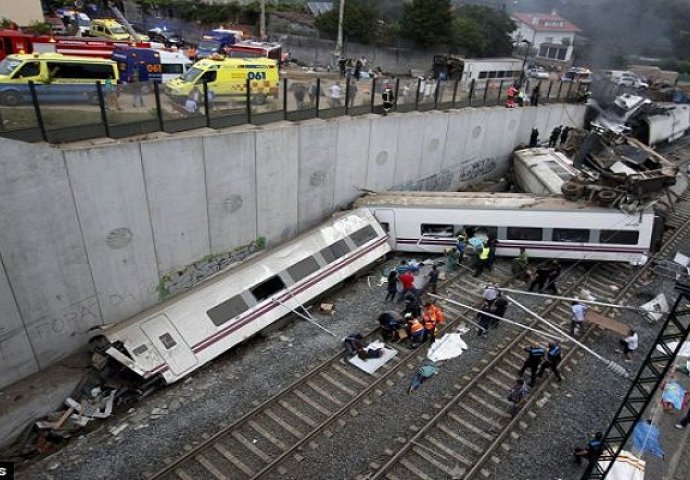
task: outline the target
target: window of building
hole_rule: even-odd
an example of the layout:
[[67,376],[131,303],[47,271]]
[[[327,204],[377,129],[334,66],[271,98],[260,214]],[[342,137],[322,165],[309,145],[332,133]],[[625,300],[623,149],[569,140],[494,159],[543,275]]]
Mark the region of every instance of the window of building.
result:
[[318,263],[315,258],[310,256],[304,259],[290,267],[287,270],[292,279],[296,282],[308,276],[317,271],[320,267]]
[[548,53],[548,47],[542,45],[539,49],[539,53],[538,55],[542,57],[547,57]]
[[637,245],[639,241],[639,232],[635,231],[602,230],[600,233],[600,243],[605,244]]
[[568,229],[554,228],[552,234],[552,241],[559,242],[584,243],[588,242],[590,235],[590,231],[586,229]]
[[553,43],[554,37],[546,37],[545,39],[545,43]]
[[254,287],[250,289],[250,291],[256,299],[259,302],[272,296],[278,293],[286,288],[285,284],[279,276],[275,275]]
[[170,349],[171,349],[178,344],[175,341],[169,333],[162,334],[164,335],[159,336],[159,339],[165,348],[169,350]]
[[454,236],[454,229],[453,225],[447,224],[422,224],[420,228],[422,236],[429,236],[449,238]]
[[521,227],[507,227],[507,240],[518,240],[537,241],[541,241],[543,237],[543,231],[541,228]]
[[567,49],[558,49],[557,55],[557,59],[561,60],[565,60],[567,55]]
[[216,326],[220,326],[245,312],[249,307],[242,297],[239,294],[233,297],[207,311],[207,314],[212,321]]
[[497,74],[497,72],[495,71],[491,71],[489,72],[488,73],[488,77],[489,79],[493,79],[496,78]]
[[505,78],[506,76],[506,72],[504,71],[498,71],[497,74],[497,78]]
[[481,79],[486,79],[487,77],[487,72],[479,72],[479,74],[478,78]]

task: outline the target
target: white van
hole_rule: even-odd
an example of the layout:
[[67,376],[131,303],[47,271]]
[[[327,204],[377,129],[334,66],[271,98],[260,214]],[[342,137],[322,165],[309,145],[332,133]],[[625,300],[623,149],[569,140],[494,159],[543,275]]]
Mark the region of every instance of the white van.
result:
[[619,85],[636,88],[645,89],[649,88],[649,84],[641,80],[639,76],[634,73],[630,71],[609,70],[604,73],[611,81]]

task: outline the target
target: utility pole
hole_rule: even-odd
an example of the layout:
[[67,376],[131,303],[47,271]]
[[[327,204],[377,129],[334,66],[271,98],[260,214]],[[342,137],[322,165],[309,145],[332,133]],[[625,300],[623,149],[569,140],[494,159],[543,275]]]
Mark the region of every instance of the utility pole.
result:
[[336,42],[333,54],[334,60],[334,68],[337,69],[338,67],[338,62],[342,56],[343,42],[343,24],[344,18],[345,0],[339,0],[339,12],[338,29]]
[[266,19],[265,0],[260,0],[260,37],[261,41],[267,41],[266,28]]

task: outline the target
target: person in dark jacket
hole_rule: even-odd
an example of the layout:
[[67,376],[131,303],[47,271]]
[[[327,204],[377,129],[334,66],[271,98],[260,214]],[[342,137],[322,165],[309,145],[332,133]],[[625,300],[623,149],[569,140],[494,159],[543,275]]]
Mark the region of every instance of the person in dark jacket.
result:
[[398,275],[397,270],[393,269],[388,275],[387,280],[387,294],[384,301],[394,301],[397,293],[398,279]]
[[540,346],[530,346],[532,347],[527,347],[523,350],[529,354],[525,361],[520,371],[520,376],[524,375],[525,371],[529,368],[531,372],[531,379],[529,383],[529,387],[533,387],[535,383],[538,369],[546,353],[544,348]]
[[546,358],[541,365],[537,374],[537,377],[540,378],[544,375],[545,370],[548,368],[554,373],[558,382],[562,382],[562,378],[558,369],[558,366],[561,360],[561,348],[559,344],[553,342],[548,344],[548,349],[546,354]]
[[531,132],[529,146],[531,148],[537,147],[538,143],[539,132],[537,128],[533,128]]

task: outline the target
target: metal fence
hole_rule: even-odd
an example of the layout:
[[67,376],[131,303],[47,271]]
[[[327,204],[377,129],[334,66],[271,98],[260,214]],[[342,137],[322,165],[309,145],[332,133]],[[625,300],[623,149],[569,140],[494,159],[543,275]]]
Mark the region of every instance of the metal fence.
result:
[[[97,83],[83,85],[33,84],[11,86],[17,89],[0,91],[0,136],[30,142],[44,141],[55,144],[107,137],[115,139],[156,132],[177,132],[201,128],[220,128],[248,124],[260,125],[282,120],[295,121],[317,118],[382,113],[382,80],[289,79],[283,78],[279,89],[270,95],[252,93],[247,87],[244,93],[232,96],[216,95],[209,84],[198,85],[188,96],[175,97],[166,93],[164,85],[152,82],[117,85]],[[457,81],[430,81],[400,78],[391,82],[396,101],[394,111],[403,112],[453,109],[458,108],[505,105],[510,81],[490,80],[464,87]],[[536,86],[539,93],[539,104],[583,100],[582,94],[590,87],[583,84],[548,81],[532,81],[526,88],[526,105],[530,105],[530,97]]]

